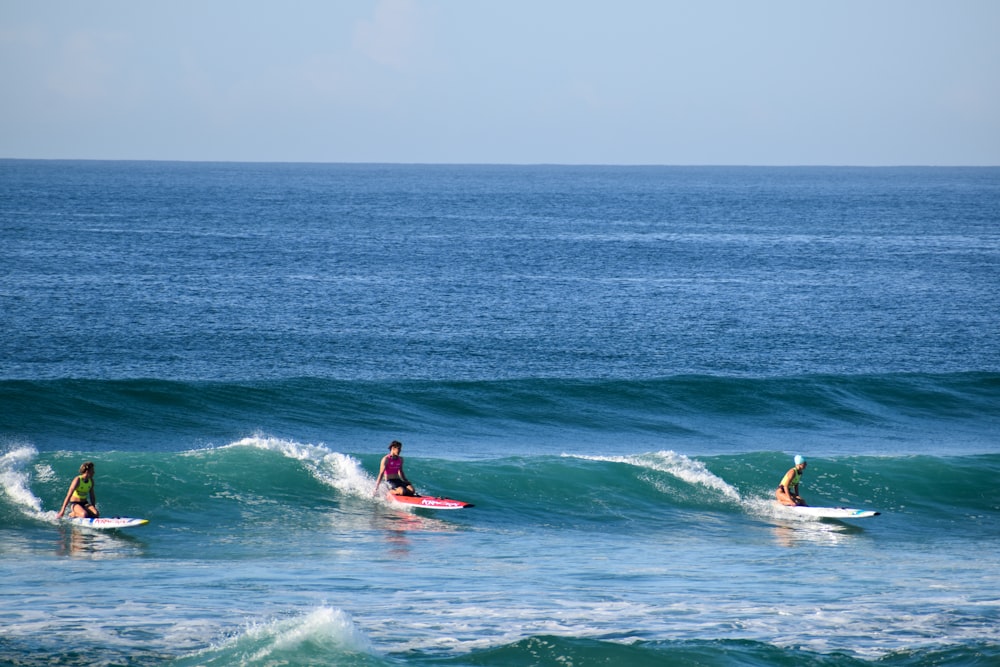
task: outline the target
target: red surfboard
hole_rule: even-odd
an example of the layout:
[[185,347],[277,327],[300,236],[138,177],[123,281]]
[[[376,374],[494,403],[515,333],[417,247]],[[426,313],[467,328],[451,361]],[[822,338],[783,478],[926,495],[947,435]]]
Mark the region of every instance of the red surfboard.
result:
[[462,501],[438,497],[428,496],[408,496],[392,494],[390,493],[388,497],[390,501],[415,507],[419,507],[431,509],[461,509],[473,507],[473,504]]

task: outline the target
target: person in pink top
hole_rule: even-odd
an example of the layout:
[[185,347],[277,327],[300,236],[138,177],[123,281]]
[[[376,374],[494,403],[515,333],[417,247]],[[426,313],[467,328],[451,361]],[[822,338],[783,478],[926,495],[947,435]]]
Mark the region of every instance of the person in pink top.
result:
[[383,477],[390,486],[390,494],[416,496],[417,494],[412,484],[407,478],[403,469],[403,458],[400,454],[402,446],[401,442],[393,440],[389,446],[390,453],[381,459],[379,471],[373,495],[377,494],[379,486]]

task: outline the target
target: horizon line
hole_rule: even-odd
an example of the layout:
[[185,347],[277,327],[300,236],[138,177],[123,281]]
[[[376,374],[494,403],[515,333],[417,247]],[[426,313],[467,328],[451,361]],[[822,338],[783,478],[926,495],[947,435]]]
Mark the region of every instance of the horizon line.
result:
[[136,158],[95,158],[63,157],[57,158],[17,157],[1,156],[0,162],[106,162],[131,163],[215,164],[329,165],[354,166],[418,166],[441,167],[610,167],[633,168],[850,168],[854,169],[957,168],[999,168],[1000,164],[967,164],[949,163],[945,164],[915,163],[880,164],[824,163],[653,163],[546,162],[497,162],[367,161],[274,160],[258,159],[252,160],[218,159]]

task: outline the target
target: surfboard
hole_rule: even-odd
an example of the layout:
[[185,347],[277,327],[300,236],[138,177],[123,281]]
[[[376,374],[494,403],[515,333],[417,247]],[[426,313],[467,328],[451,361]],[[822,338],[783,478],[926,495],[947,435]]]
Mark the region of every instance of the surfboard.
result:
[[148,523],[147,519],[120,517],[107,518],[103,517],[95,518],[68,518],[67,521],[73,525],[103,530],[128,528],[143,525]]
[[879,511],[841,507],[787,506],[782,507],[797,514],[821,518],[852,519],[868,518],[880,515]]
[[390,501],[397,503],[415,507],[434,509],[444,509],[451,510],[468,508],[475,506],[470,503],[452,499],[429,496],[410,496],[398,495],[389,493],[387,496]]

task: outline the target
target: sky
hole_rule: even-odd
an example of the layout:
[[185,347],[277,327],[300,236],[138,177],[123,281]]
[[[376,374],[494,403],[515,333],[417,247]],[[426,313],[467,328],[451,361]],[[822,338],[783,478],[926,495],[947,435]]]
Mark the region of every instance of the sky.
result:
[[194,161],[666,165],[1000,165],[1000,0],[367,0],[172,0],[164,3],[129,0],[0,0],[0,158],[185,160]]

